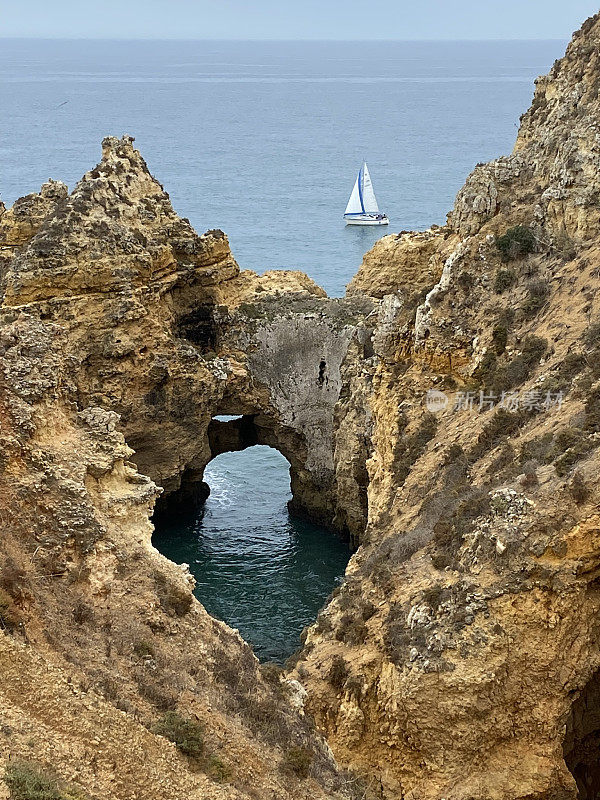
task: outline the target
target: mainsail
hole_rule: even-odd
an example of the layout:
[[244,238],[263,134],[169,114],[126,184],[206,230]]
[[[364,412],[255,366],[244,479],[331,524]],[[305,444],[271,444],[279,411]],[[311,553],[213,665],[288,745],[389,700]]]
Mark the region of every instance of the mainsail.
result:
[[374,192],[372,183],[366,162],[365,162],[359,171],[358,175],[345,212],[345,216],[354,216],[368,214],[375,214],[379,213],[379,207]]

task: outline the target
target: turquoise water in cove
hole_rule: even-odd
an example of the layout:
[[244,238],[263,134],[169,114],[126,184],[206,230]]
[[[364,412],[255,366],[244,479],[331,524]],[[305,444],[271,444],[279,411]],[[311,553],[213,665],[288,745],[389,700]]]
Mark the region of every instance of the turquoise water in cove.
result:
[[318,609],[344,573],[349,557],[348,545],[336,536],[312,524],[288,517],[286,505],[291,496],[289,489],[288,463],[282,455],[269,447],[257,446],[243,452],[222,454],[207,466],[205,478],[212,490],[202,515],[186,522],[176,520],[164,525],[154,538],[155,546],[174,561],[188,563],[197,580],[196,594],[210,613],[239,629],[246,640],[252,643],[260,659],[281,661],[300,646],[299,635],[303,627],[314,621]]
[[[100,158],[100,140],[106,135],[132,134],[153,172],[169,192],[176,210],[199,230],[222,227],[243,269],[297,268],[307,272],[331,294],[340,296],[365,253],[382,234],[443,223],[456,193],[475,164],[511,151],[520,117],[532,99],[534,77],[545,72],[564,51],[565,42],[315,42],[311,43],[43,41],[0,40],[0,192],[5,204],[38,188],[50,175],[71,185]],[[213,491],[203,515],[189,525],[174,524],[156,536],[156,543],[171,559],[188,562],[198,581],[197,595],[211,612],[238,627],[263,658],[282,659],[298,647],[300,630],[312,619],[342,573],[349,554],[346,546],[328,533],[289,518],[285,504],[290,494],[286,461],[269,448],[254,448],[219,457],[207,469],[207,480]],[[345,228],[341,217],[362,159],[367,160],[381,208],[391,217],[389,229]]]

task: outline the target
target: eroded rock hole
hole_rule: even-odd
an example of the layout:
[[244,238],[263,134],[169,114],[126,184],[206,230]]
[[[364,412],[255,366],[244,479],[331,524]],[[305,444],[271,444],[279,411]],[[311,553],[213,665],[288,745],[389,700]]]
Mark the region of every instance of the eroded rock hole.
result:
[[324,383],[328,382],[328,378],[326,374],[327,365],[325,360],[321,360],[319,365],[319,369],[317,381],[318,385],[322,386]]
[[600,800],[600,672],[596,672],[573,704],[567,725],[563,747],[565,762],[576,780],[579,800]]
[[[260,659],[282,662],[299,648],[302,629],[314,621],[319,610],[343,575],[350,556],[349,544],[326,528],[290,513],[290,463],[277,449],[256,442],[263,436],[252,413],[233,417],[216,417],[210,424],[208,435],[212,459],[201,475],[182,475],[182,489],[160,503],[155,519],[154,545],[166,556],[177,563],[187,563],[197,582],[195,594],[211,614],[239,629],[243,637],[253,645]],[[190,489],[193,485],[206,487],[201,506],[196,503],[203,491]]]
[[192,342],[203,352],[207,352],[216,350],[218,342],[218,327],[214,315],[214,307],[211,305],[198,305],[190,312],[180,317],[177,324],[177,335],[187,339]]

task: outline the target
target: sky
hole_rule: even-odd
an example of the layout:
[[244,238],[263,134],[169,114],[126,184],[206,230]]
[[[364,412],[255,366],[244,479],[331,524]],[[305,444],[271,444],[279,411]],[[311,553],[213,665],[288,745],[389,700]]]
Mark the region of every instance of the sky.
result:
[[0,1],[0,37],[190,39],[472,39],[566,39],[589,16],[599,10],[600,0],[439,0],[101,0],[29,0],[22,2]]

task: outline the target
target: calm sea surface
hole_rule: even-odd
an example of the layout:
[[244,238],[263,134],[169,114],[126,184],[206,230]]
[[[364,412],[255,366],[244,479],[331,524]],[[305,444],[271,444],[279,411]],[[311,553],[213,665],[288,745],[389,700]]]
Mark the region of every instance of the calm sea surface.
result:
[[[386,229],[345,228],[342,215],[360,163],[367,159],[381,208],[390,215],[389,233],[443,222],[456,193],[475,164],[511,151],[520,114],[530,105],[534,77],[547,71],[564,50],[565,42],[407,43],[80,42],[0,40],[0,193],[6,203],[37,189],[49,176],[73,185],[99,158],[102,137],[131,133],[153,172],[169,191],[175,208],[200,230],[221,227],[243,269],[299,268],[308,273],[332,295],[341,295],[364,254]],[[197,595],[211,612],[238,627],[263,658],[282,659],[298,646],[299,631],[311,620],[343,571],[349,552],[334,536],[288,518],[285,504],[289,496],[286,461],[269,448],[253,448],[243,453],[225,454],[208,466],[207,480],[214,490],[203,516],[190,525],[172,527],[155,540],[168,557],[188,562],[199,581]]]

